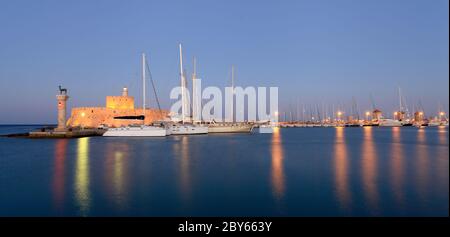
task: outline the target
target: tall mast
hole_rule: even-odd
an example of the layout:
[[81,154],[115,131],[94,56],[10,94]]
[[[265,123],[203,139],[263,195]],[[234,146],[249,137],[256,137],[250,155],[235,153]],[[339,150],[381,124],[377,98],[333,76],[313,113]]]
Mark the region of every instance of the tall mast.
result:
[[179,46],[180,62],[180,78],[181,82],[182,104],[182,121],[184,124],[185,118],[185,91],[183,70],[182,57],[182,47],[180,42]]
[[376,109],[376,105],[375,104],[374,99],[371,93],[370,94],[370,98],[372,106],[372,110],[375,110]]
[[233,90],[233,94],[234,92],[234,65],[232,65],[232,68],[231,75],[232,73],[231,78],[231,86]]
[[400,87],[398,87],[399,101],[399,111],[402,112],[402,102],[401,91]]
[[305,122],[305,106],[303,102],[302,105],[302,121]]
[[193,61],[193,77],[195,80],[196,76],[196,59],[194,56]]
[[234,65],[232,65],[231,72],[231,83],[232,95],[231,112],[231,122],[234,122]]
[[196,77],[196,59],[194,56],[193,61],[193,67],[192,84],[192,118],[192,122],[194,122],[194,118],[196,118],[197,101],[196,92],[196,86],[197,86],[195,81]]
[[[145,116],[146,99],[145,94],[146,96],[145,77],[146,76],[145,73],[146,73],[145,68],[145,61],[146,63],[145,53],[142,53],[142,73],[143,89],[143,115]],[[144,120],[145,122],[145,117]]]

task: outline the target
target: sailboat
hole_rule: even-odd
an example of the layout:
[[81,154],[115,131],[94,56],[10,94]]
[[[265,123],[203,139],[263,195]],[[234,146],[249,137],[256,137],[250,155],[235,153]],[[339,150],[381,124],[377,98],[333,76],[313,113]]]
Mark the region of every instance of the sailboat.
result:
[[406,105],[404,107],[404,100],[401,93],[401,89],[399,86],[398,90],[399,100],[399,111],[395,113],[397,113],[397,119],[401,122],[402,126],[411,126],[413,125],[409,118],[408,111],[408,109]]
[[402,126],[402,123],[398,120],[395,119],[381,118],[379,122],[379,126],[390,127],[397,127]]
[[448,120],[445,115],[445,113],[442,108],[439,102],[438,107],[438,112],[437,116],[436,116],[429,121],[428,126],[448,126]]
[[[253,127],[253,123],[238,122],[234,122],[234,116],[233,112],[234,110],[234,106],[232,102],[231,104],[231,116],[230,121],[232,122],[217,122],[214,120],[208,122],[204,122],[208,125],[208,132],[211,133],[247,133],[251,132]],[[233,98],[234,96],[234,66],[232,66],[231,75],[231,86],[233,94]]]
[[267,121],[261,122],[261,121],[253,127],[252,132],[255,133],[272,133],[274,132],[275,124],[273,120],[269,120],[271,121]]
[[194,124],[192,119],[186,118],[186,113],[188,110],[188,103],[186,96],[186,81],[183,69],[182,45],[179,43],[180,65],[180,69],[181,91],[181,98],[182,102],[181,115],[181,122],[172,122],[169,126],[169,131],[171,135],[187,135],[204,134],[208,134],[208,127],[200,124]]
[[362,124],[359,116],[359,112],[357,104],[355,97],[352,97],[352,103],[351,112],[351,116],[349,116],[348,122],[343,126],[347,127],[360,127],[364,124]]
[[391,119],[389,118],[380,118],[379,121],[379,126],[386,127],[398,127],[403,126],[402,121],[399,116],[403,116],[404,112],[402,108],[401,101],[400,88],[399,90],[400,106],[399,110],[396,115],[398,118]]
[[142,70],[143,92],[143,116],[128,116],[134,119],[142,120],[142,125],[131,125],[123,127],[115,128],[108,128],[106,132],[102,136],[126,137],[163,137],[168,135],[168,130],[164,127],[145,125],[145,106],[146,108],[145,99],[145,79],[146,71],[145,67],[146,63],[146,58],[144,52],[142,55]]

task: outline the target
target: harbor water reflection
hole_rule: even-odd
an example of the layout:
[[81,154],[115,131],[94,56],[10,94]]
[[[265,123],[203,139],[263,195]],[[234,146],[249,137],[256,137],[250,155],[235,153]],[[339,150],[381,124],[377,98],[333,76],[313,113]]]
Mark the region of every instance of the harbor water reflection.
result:
[[177,136],[162,138],[111,138],[95,137],[75,139],[48,139],[38,140],[1,138],[0,175],[0,216],[257,216],[447,216],[449,205],[449,153],[448,128],[443,127],[413,128],[381,128],[374,127],[342,128],[294,128],[278,129],[272,134],[252,134]]
[[391,187],[391,191],[394,195],[396,202],[400,209],[404,210],[405,194],[404,180],[405,172],[404,174],[405,166],[405,159],[404,155],[402,142],[401,137],[401,127],[392,127],[392,135],[391,150],[390,159],[391,175],[390,173],[392,183]]
[[371,211],[374,215],[378,214],[378,207],[379,196],[378,185],[378,161],[377,152],[373,136],[373,127],[369,126],[363,128],[363,141],[361,157],[361,173],[362,177],[364,194]]
[[88,137],[78,139],[77,159],[75,169],[75,197],[77,204],[79,208],[79,215],[83,216],[87,216],[89,213],[90,204],[91,200],[90,187],[90,178],[89,155],[89,144],[90,138]]
[[335,156],[334,158],[335,176],[336,187],[337,197],[339,201],[341,208],[345,211],[350,211],[351,205],[351,193],[349,179],[349,165],[346,141],[345,138],[344,127],[336,127],[336,132],[334,152]]
[[53,185],[54,207],[59,213],[63,213],[65,194],[66,176],[65,172],[66,152],[68,140],[64,139],[61,139],[55,142],[55,153],[54,164],[53,181]]
[[279,128],[275,128],[272,135],[271,148],[271,180],[273,188],[273,192],[276,199],[278,200],[282,199],[285,191],[284,177],[283,158],[283,152],[282,141]]
[[105,176],[104,180],[106,188],[108,191],[108,195],[112,202],[115,207],[121,210],[125,210],[127,207],[129,196],[128,198],[129,176],[128,172],[130,160],[130,156],[129,144],[116,142],[111,142],[106,145],[106,150],[104,159],[105,161],[105,170],[104,174]]

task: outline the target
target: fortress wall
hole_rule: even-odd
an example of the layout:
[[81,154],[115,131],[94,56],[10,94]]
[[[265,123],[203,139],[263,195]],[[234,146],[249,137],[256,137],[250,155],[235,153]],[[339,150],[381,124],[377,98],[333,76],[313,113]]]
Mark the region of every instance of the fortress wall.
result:
[[[142,115],[142,109],[114,109],[102,107],[78,107],[72,109],[70,118],[67,122],[67,126],[72,127],[97,127],[101,125],[106,125],[110,127],[115,127],[126,126],[132,124],[138,124],[143,122],[139,120],[113,119],[117,116],[135,116]],[[146,109],[145,114],[145,124],[151,123],[157,120],[162,120],[167,116],[168,112],[166,111],[161,111],[154,109]]]
[[107,96],[106,99],[106,108],[115,109],[134,109],[134,97],[130,96]]

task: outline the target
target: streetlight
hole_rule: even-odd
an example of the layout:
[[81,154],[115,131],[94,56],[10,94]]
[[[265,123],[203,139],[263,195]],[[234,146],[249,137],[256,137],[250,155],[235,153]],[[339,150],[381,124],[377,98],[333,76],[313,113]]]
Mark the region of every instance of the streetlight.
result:
[[369,120],[370,112],[368,111],[365,112],[366,118],[367,122]]
[[337,112],[338,121],[342,120],[341,119],[340,116],[341,118],[342,112],[340,111]]
[[441,111],[439,114],[439,119],[442,120],[445,114],[445,112]]

